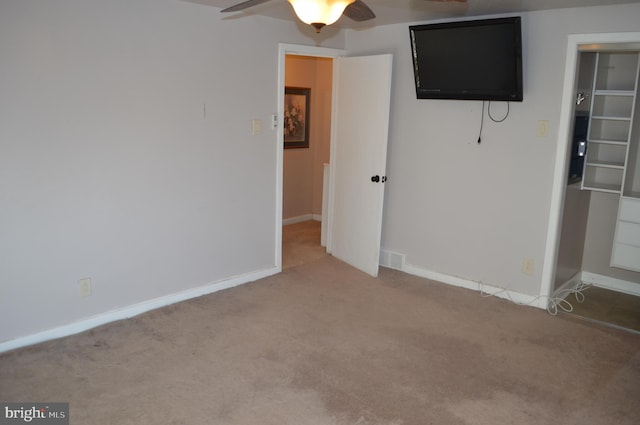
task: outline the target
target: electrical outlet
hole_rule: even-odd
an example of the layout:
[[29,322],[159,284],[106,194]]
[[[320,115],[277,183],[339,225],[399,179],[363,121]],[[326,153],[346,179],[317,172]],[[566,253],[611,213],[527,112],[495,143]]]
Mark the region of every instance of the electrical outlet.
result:
[[87,297],[91,295],[92,294],[91,279],[89,278],[83,278],[85,279],[81,279],[78,281],[79,287],[79,292],[81,297]]
[[536,133],[537,137],[539,137],[544,138],[548,136],[549,125],[549,121],[545,120],[539,120],[537,124],[537,128]]
[[255,136],[261,134],[262,130],[262,121],[259,119],[255,119],[251,120],[251,135]]
[[529,258],[524,258],[522,264],[522,271],[523,273],[528,275],[532,275],[534,271],[534,260]]

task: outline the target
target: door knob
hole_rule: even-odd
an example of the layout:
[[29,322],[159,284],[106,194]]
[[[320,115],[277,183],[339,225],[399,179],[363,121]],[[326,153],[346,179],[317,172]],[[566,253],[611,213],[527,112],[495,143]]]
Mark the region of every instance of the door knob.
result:
[[371,181],[376,183],[380,181],[380,177],[377,175],[371,177]]

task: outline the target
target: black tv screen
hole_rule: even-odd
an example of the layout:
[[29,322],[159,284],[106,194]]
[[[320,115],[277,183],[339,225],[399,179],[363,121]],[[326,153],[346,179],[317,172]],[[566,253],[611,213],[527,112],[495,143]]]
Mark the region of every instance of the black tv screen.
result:
[[453,99],[474,100],[523,101],[522,64],[521,17],[503,18],[409,26],[417,99]]

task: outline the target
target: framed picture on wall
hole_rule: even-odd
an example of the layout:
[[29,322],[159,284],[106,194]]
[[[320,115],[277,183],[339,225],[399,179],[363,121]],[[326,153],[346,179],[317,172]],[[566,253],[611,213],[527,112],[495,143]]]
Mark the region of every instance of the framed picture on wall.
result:
[[310,88],[285,87],[284,110],[284,148],[309,148],[309,136]]

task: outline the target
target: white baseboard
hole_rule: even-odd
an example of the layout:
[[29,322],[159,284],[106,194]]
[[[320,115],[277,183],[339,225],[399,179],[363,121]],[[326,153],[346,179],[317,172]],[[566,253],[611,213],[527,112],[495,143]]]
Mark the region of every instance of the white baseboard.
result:
[[381,250],[379,263],[382,266],[403,271],[409,274],[429,279],[447,284],[477,291],[486,294],[509,300],[515,303],[531,306],[543,309],[547,308],[548,301],[547,297],[534,296],[520,293],[509,289],[501,288],[442,273],[432,271],[406,263],[406,255],[388,250]]
[[76,321],[72,323],[0,343],[0,353],[19,348],[71,335],[75,334],[109,323],[133,317],[146,312],[172,304],[220,291],[254,281],[275,274],[281,270],[277,267],[273,267],[255,272],[240,275],[184,291],[149,300],[119,309]]
[[591,285],[636,296],[640,296],[640,283],[636,283],[589,272],[583,271],[582,274],[582,281]]
[[525,305],[542,309],[547,309],[548,298],[520,293],[510,289],[497,287],[450,275],[432,271],[408,264],[405,264],[402,270],[410,274],[444,283],[451,285],[473,290],[488,295],[509,300],[520,305]]
[[318,221],[322,221],[322,215],[316,214],[305,214],[305,215],[283,219],[283,226],[311,220]]

